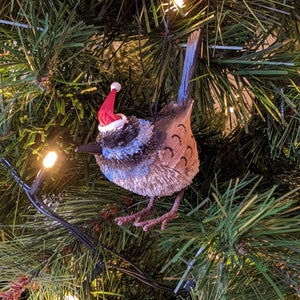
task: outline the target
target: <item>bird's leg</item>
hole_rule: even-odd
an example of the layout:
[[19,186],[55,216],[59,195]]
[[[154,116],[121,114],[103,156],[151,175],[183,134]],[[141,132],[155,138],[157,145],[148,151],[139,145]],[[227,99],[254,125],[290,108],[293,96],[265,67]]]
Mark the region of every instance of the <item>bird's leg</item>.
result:
[[160,229],[165,229],[167,222],[172,220],[178,217],[178,210],[177,212],[180,202],[181,198],[182,198],[184,193],[184,189],[182,189],[178,194],[176,198],[175,199],[172,209],[167,213],[155,219],[146,220],[141,222],[140,223],[137,219],[134,223],[135,226],[139,227],[143,227],[143,230],[146,231],[150,229],[159,224],[162,224]]
[[118,224],[120,226],[124,224],[132,221],[139,222],[142,218],[146,217],[155,213],[155,211],[153,208],[155,197],[151,197],[148,204],[146,208],[141,211],[136,213],[136,214],[116,218],[115,220]]

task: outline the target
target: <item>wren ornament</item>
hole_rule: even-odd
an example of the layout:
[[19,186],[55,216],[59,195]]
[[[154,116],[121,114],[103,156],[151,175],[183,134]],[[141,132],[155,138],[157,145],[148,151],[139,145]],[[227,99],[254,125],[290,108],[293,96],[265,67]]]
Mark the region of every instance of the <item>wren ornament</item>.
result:
[[[185,188],[192,183],[192,180],[199,170],[198,148],[191,129],[191,117],[193,102],[190,98],[190,81],[198,51],[201,32],[196,30],[189,38],[188,42],[182,80],[179,92],[177,103],[171,101],[159,112],[154,120],[139,119],[134,116],[127,117],[122,114],[114,114],[114,103],[116,94],[121,88],[120,84],[115,82],[111,86],[111,91],[98,111],[99,127],[99,135],[96,142],[83,145],[77,148],[77,152],[93,153],[97,162],[104,175],[112,182],[128,190],[143,196],[150,197],[148,205],[145,209],[135,214],[116,218],[115,221],[120,225],[133,221],[135,226],[141,226],[145,231],[159,224],[163,230],[167,222],[179,216],[177,210]],[[167,213],[157,218],[144,220],[144,218],[155,213],[153,206],[156,197],[169,196],[178,192],[171,210]]]

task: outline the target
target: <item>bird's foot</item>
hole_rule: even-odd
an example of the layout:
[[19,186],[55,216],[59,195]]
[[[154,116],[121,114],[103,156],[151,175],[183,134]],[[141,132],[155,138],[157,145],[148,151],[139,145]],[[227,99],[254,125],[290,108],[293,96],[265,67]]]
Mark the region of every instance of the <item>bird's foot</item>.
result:
[[143,209],[143,210],[132,215],[129,215],[121,217],[115,218],[115,220],[119,226],[120,226],[129,222],[134,221],[134,225],[136,222],[140,222],[141,219],[146,217],[155,213],[155,208],[154,210],[153,205],[155,197],[154,197],[152,198],[151,198],[148,204],[147,208]]
[[165,229],[167,222],[172,220],[178,217],[178,212],[174,210],[172,210],[158,218],[147,220],[141,222],[137,220],[133,224],[137,227],[142,227],[144,231],[147,231],[155,226],[159,224],[161,224],[161,229]]
[[141,219],[146,217],[155,213],[155,211],[153,208],[154,201],[155,197],[151,197],[151,198],[148,204],[147,208],[135,214],[116,218],[115,220],[118,224],[120,226],[124,224],[129,222],[134,221],[134,226],[138,227],[142,227],[144,231],[147,231],[155,226],[159,224],[161,224],[161,229],[165,229],[167,222],[172,220],[178,217],[178,212],[177,212],[180,202],[181,198],[182,198],[184,193],[184,189],[182,189],[178,194],[176,198],[175,199],[172,209],[167,213],[158,218],[141,221]]
[[181,198],[182,198],[184,193],[184,189],[182,189],[178,194],[176,198],[175,199],[172,209],[167,213],[155,219],[146,220],[141,222],[138,220],[135,221],[134,224],[137,227],[143,227],[143,231],[147,231],[155,226],[159,224],[161,224],[161,229],[165,229],[167,222],[172,220],[178,217],[178,210],[177,212],[180,202]]

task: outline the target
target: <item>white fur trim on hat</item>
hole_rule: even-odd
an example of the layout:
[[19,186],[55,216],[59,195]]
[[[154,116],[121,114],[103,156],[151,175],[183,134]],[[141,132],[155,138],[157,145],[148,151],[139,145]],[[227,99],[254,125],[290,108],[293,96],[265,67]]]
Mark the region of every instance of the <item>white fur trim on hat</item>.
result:
[[101,132],[106,132],[112,130],[118,129],[124,126],[125,123],[127,123],[127,117],[123,114],[118,113],[117,115],[121,117],[121,119],[114,121],[109,124],[105,126],[98,125],[98,130]]

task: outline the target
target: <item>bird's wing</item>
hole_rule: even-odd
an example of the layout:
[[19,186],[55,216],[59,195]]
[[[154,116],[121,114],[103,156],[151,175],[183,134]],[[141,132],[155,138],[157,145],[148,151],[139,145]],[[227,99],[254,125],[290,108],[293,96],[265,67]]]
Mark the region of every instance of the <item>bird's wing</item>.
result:
[[179,171],[188,168],[193,168],[195,163],[198,164],[198,154],[197,147],[191,128],[191,121],[190,121],[192,109],[193,101],[190,100],[185,106],[179,106],[176,104],[172,103],[168,105],[161,111],[158,119],[154,126],[160,151],[160,157],[161,161],[171,168],[175,168]]

